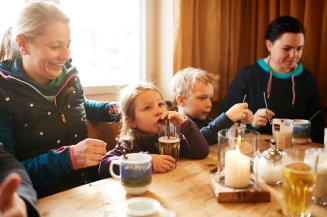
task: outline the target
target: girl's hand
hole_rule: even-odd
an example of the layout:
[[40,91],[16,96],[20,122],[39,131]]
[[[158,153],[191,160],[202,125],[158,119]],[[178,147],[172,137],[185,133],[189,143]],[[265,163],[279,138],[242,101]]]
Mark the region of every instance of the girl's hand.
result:
[[157,172],[162,173],[167,172],[174,169],[175,167],[174,162],[175,164],[175,159],[172,157],[168,155],[165,155],[151,154],[152,158],[152,167],[154,172]]
[[255,128],[260,128],[262,126],[266,126],[268,122],[268,115],[271,120],[275,115],[274,111],[268,110],[268,114],[267,114],[267,110],[264,108],[261,109],[258,109],[254,115],[254,117],[251,125]]
[[169,121],[174,125],[182,125],[186,120],[184,116],[179,113],[175,111],[169,111],[165,112],[162,116],[162,119],[168,118]]

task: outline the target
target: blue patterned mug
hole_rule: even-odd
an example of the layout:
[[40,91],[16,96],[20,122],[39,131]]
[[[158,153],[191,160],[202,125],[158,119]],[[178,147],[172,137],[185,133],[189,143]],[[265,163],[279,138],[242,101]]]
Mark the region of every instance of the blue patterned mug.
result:
[[[121,183],[127,193],[133,195],[141,195],[147,192],[152,180],[152,159],[151,155],[143,153],[131,153],[126,155],[127,159],[123,156],[120,156],[118,160],[113,160],[110,165],[109,169],[110,173],[113,178],[121,178]],[[119,165],[120,171],[120,175],[115,174],[113,170],[113,165]]]
[[310,131],[311,133],[311,122],[307,120],[301,119],[294,119],[293,137],[293,139],[292,139],[294,143],[302,143],[311,142]]

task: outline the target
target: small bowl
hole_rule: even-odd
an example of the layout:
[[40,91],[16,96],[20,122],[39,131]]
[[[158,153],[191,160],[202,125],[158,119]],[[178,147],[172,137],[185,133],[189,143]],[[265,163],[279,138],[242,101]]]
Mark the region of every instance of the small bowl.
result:
[[160,204],[157,200],[151,198],[141,197],[133,197],[135,198],[128,199],[126,202],[126,212],[128,216],[151,216],[159,213],[161,205]]
[[294,119],[293,137],[293,142],[298,143],[303,143],[310,142],[311,140],[310,136],[311,128],[311,122],[307,120],[303,119]]

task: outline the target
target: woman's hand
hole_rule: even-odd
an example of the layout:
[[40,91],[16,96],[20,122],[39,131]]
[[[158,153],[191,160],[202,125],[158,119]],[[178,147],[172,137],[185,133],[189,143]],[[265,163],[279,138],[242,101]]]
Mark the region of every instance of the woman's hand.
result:
[[258,109],[254,115],[254,117],[251,125],[255,128],[260,128],[262,126],[266,126],[268,122],[268,115],[270,119],[272,119],[275,115],[274,111],[268,110],[268,114],[267,113],[267,109],[263,108],[262,109]]
[[160,173],[167,172],[174,169],[175,167],[175,159],[172,157],[168,155],[165,155],[151,154],[152,158],[152,167],[154,172],[158,172]]
[[75,145],[74,146],[74,159],[76,164],[76,168],[74,169],[84,168],[98,165],[103,156],[106,154],[106,143],[100,140],[88,138],[82,141]]
[[182,125],[186,120],[184,116],[179,113],[175,111],[169,111],[165,112],[162,116],[162,119],[168,118],[169,121],[174,125]]
[[27,210],[26,205],[23,199],[18,196],[17,191],[20,185],[21,181],[21,179],[19,175],[15,173],[12,173],[7,176],[1,184],[0,189],[0,215],[4,217],[27,217]]

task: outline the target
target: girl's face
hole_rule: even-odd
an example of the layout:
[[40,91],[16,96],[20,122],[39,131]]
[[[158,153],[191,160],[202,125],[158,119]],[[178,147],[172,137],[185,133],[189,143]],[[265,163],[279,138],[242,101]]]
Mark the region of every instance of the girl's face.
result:
[[70,50],[69,48],[71,40],[70,39],[70,29],[68,25],[63,23],[55,22],[45,26],[43,34],[33,39],[21,38],[18,43],[21,50],[24,51],[22,55],[23,67],[26,74],[33,80],[40,84],[47,84],[52,80],[60,76],[62,68],[65,62],[69,59],[70,55]]
[[161,121],[162,124],[161,115],[168,110],[166,107],[165,102],[161,96],[157,91],[151,90],[147,90],[137,96],[134,102],[134,110],[135,118],[130,119],[126,120],[131,128],[135,128],[145,134],[157,134],[158,130],[158,125]]
[[297,66],[297,62],[299,61],[301,57],[304,44],[304,37],[303,33],[284,33],[280,38],[273,43],[268,40],[266,41],[266,45],[270,53],[270,59],[269,64],[271,68],[280,73],[284,74],[289,72],[293,70]]

